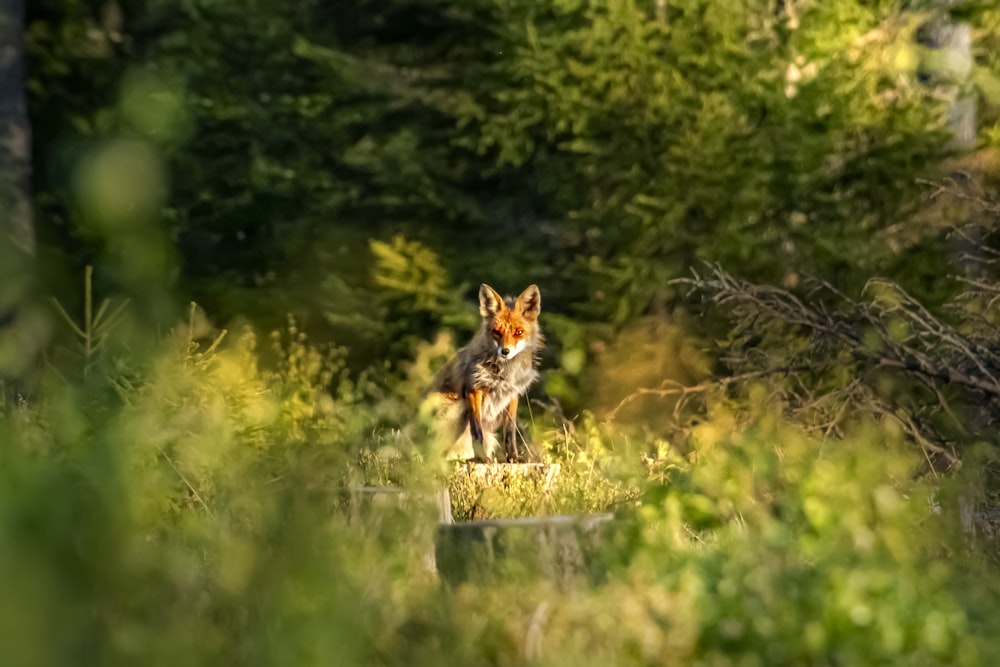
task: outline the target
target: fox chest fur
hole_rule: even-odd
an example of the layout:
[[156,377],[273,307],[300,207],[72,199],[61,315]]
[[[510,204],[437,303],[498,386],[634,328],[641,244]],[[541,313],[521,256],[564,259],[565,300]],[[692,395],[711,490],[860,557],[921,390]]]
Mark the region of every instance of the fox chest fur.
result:
[[[498,357],[490,340],[485,339],[481,341],[474,341],[467,347],[480,349],[471,354],[466,355],[466,368],[462,369],[462,376],[468,379],[465,390],[477,389],[483,391],[482,405],[479,418],[484,432],[493,432],[502,424],[506,410],[512,401],[525,392],[539,377],[537,367],[537,351],[533,345],[510,360],[505,360]],[[468,410],[467,405],[463,417],[468,420]]]

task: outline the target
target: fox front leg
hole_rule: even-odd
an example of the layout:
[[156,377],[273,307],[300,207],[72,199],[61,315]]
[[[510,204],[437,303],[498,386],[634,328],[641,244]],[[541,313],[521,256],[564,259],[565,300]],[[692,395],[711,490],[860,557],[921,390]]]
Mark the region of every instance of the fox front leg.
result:
[[473,446],[473,451],[476,458],[485,460],[484,441],[484,435],[481,420],[483,401],[485,397],[485,392],[480,389],[474,389],[466,392],[466,397],[469,428]]
[[507,462],[515,462],[519,460],[520,456],[518,451],[517,436],[517,423],[516,419],[518,403],[519,398],[515,395],[508,406],[505,411],[504,448]]

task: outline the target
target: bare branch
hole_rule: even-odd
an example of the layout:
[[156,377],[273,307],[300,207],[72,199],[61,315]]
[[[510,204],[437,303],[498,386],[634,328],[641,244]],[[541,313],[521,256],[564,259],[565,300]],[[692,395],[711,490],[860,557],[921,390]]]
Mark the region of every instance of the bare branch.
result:
[[[689,294],[707,307],[723,309],[734,321],[732,340],[728,340],[725,362],[733,374],[723,379],[689,387],[662,385],[658,388],[640,389],[624,399],[611,413],[611,419],[626,404],[641,395],[684,396],[784,373],[792,381],[781,388],[790,413],[826,438],[839,433],[845,416],[865,415],[893,419],[921,449],[934,470],[953,469],[960,463],[956,442],[944,437],[934,423],[947,424],[944,429],[970,439],[1000,411],[1000,332],[984,320],[977,326],[966,326],[975,319],[964,310],[955,310],[962,328],[945,321],[895,283],[875,278],[865,286],[862,300],[854,300],[824,281],[814,281],[809,285],[808,302],[786,289],[741,281],[714,264],[675,283],[689,287]],[[970,289],[962,298],[986,297],[1000,300],[1000,286],[982,277],[962,280]],[[960,420],[947,396],[957,399],[966,411]],[[896,386],[899,401],[887,397],[885,386]],[[895,377],[905,382],[885,385],[885,380]],[[847,386],[843,386],[843,370],[851,374]]]

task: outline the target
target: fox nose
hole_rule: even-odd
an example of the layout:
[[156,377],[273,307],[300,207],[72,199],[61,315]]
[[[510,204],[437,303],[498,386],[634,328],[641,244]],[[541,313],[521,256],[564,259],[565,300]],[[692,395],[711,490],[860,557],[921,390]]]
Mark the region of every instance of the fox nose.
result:
[[508,357],[511,348],[505,347],[500,350],[500,355],[504,357]]

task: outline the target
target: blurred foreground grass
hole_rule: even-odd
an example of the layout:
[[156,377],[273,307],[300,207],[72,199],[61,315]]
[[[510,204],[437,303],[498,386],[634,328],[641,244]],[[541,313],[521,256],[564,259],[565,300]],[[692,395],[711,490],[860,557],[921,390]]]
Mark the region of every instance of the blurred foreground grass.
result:
[[52,377],[34,404],[6,405],[0,424],[0,576],[6,585],[0,600],[0,645],[7,665],[339,665],[542,664],[811,665],[987,665],[1000,659],[1000,601],[995,565],[968,547],[944,507],[951,507],[948,485],[912,481],[912,465],[898,432],[861,424],[842,442],[821,444],[764,412],[748,426],[738,426],[719,411],[695,429],[684,454],[664,442],[639,443],[643,457],[608,446],[624,436],[590,419],[573,445],[551,439],[546,456],[562,465],[556,490],[512,484],[490,509],[495,515],[616,510],[618,525],[603,554],[608,575],[601,584],[570,586],[516,578],[446,586],[425,566],[436,514],[431,506],[386,515],[376,528],[352,525],[341,510],[343,488],[375,472],[412,488],[428,489],[448,471],[431,446],[431,428],[417,424],[385,436],[392,444],[362,453],[392,400],[346,379],[339,352],[312,347],[292,324],[271,339],[272,369],[259,367],[255,338],[247,332],[199,345],[183,326],[145,363],[97,365],[80,385]]

